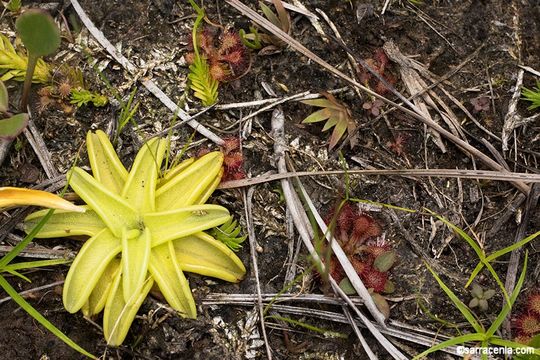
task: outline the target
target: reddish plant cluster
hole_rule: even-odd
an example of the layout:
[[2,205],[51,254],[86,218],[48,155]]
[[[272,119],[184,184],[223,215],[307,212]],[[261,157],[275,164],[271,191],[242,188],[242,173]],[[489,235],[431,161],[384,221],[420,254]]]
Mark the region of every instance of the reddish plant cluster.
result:
[[81,71],[66,64],[65,64],[60,67],[54,77],[51,85],[45,86],[38,90],[39,100],[37,108],[39,113],[51,108],[58,109],[67,114],[71,114],[74,110],[74,106],[70,102],[71,90],[81,88],[83,87],[83,80]]
[[[335,219],[334,236],[350,259],[351,263],[364,283],[367,288],[371,288],[375,293],[388,292],[393,292],[394,286],[390,280],[388,272],[395,262],[396,258],[395,252],[387,242],[376,240],[382,233],[382,228],[376,220],[367,214],[360,211],[357,207],[350,203],[346,203],[341,209],[336,217],[334,209],[327,218],[325,223],[329,224]],[[338,283],[345,278],[345,273],[336,258],[333,255],[330,260],[329,273]]]
[[[371,58],[365,59],[366,64],[377,73],[388,83],[393,86],[396,82],[396,78],[391,73],[387,71],[389,66],[389,60],[383,49],[379,48],[374,51],[374,52]],[[367,69],[359,65],[358,74],[359,79],[364,85],[368,86],[382,96],[390,90]]]
[[224,143],[221,147],[222,152],[224,155],[224,159],[223,163],[224,169],[224,173],[222,179],[224,181],[235,180],[239,180],[245,178],[245,173],[243,169],[244,158],[241,152],[240,139],[235,137],[224,138]]
[[522,314],[512,321],[516,332],[515,341],[524,344],[528,344],[533,337],[540,334],[540,292],[536,292],[528,296],[525,310]]
[[[206,59],[210,68],[210,74],[217,82],[224,82],[234,80],[239,78],[248,72],[250,67],[250,54],[247,48],[243,44],[238,33],[232,29],[221,30],[216,27],[207,27],[198,33],[198,43],[200,55]],[[194,59],[193,43],[190,40],[190,51],[186,56],[187,63],[191,65]]]
[[406,143],[409,138],[409,134],[404,133],[400,133],[395,136],[394,141],[387,142],[387,144],[386,144],[396,155],[401,156],[405,154],[406,153],[405,148]]

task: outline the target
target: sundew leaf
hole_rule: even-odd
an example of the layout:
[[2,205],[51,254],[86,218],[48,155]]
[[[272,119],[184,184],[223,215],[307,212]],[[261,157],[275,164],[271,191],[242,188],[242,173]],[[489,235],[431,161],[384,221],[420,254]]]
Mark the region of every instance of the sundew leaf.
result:
[[60,32],[58,27],[51,16],[47,13],[41,10],[35,9],[31,9],[26,11],[17,18],[15,26],[20,37],[23,43],[31,55],[37,57],[49,55],[57,50],[60,44]]

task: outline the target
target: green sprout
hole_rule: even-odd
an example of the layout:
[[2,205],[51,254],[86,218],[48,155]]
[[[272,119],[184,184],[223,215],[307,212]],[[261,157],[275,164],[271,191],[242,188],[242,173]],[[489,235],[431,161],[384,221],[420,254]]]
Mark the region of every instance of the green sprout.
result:
[[26,109],[28,100],[29,93],[34,71],[40,57],[49,55],[56,51],[60,44],[60,30],[50,15],[43,11],[35,9],[31,9],[26,11],[18,17],[15,26],[17,31],[23,43],[28,51],[28,65],[26,72],[22,98],[21,99],[21,110]]
[[478,307],[482,311],[488,311],[488,300],[492,298],[495,294],[495,290],[491,289],[485,290],[478,284],[474,283],[471,290],[471,294],[473,297],[469,303],[469,307],[472,308]]
[[[425,264],[441,288],[473,328],[474,332],[454,337],[435,345],[413,358],[413,360],[421,359],[430,354],[448,347],[471,342],[480,343],[480,346],[486,348],[490,345],[502,346],[516,349],[526,347],[522,344],[500,338],[496,333],[509,313],[518,296],[524,281],[527,267],[528,254],[526,253],[521,274],[511,295],[508,302],[505,302],[500,312],[495,319],[487,329],[480,323],[469,309],[429,266],[427,263]],[[540,349],[533,349],[535,355],[540,355]],[[482,353],[482,360],[487,359],[487,353]]]
[[17,13],[20,11],[22,3],[22,0],[10,0],[7,2],[3,2],[4,7],[9,11],[13,13]]
[[530,89],[523,87],[522,91],[523,99],[522,97],[523,100],[531,102],[531,104],[528,108],[529,110],[533,110],[540,107],[540,81],[536,81],[536,86],[532,89]]
[[241,230],[241,226],[236,223],[238,222],[231,217],[227,222],[219,227],[215,227],[211,232],[212,236],[216,239],[222,242],[229,247],[232,251],[239,251],[242,246],[241,244],[246,240],[247,236],[239,236]]
[[[188,159],[159,176],[168,141],[164,139],[152,138],[140,149],[129,172],[124,168],[105,133],[99,131],[87,134],[87,149],[93,176],[76,166],[68,173],[69,184],[85,203],[86,212],[56,211],[36,236],[44,238],[86,235],[90,237],[82,247],[69,270],[64,286],[63,300],[66,310],[72,313],[82,310],[86,316],[94,316],[104,310],[103,331],[108,344],[115,347],[122,344],[140,306],[155,283],[171,307],[183,317],[196,318],[195,303],[184,271],[215,277],[230,282],[238,282],[244,277],[246,270],[239,258],[224,244],[205,232],[230,220],[229,210],[221,206],[205,204],[221,180],[223,156],[220,152],[211,152],[196,160]],[[43,210],[27,216],[24,227],[29,230],[47,214]]]
[[355,122],[352,118],[350,110],[343,104],[336,99],[332,94],[324,92],[325,99],[317,99],[300,101],[305,104],[322,108],[322,109],[314,112],[304,119],[301,123],[312,123],[326,121],[322,131],[327,131],[333,127],[334,129],[330,137],[329,148],[330,150],[335,147],[340,139],[347,133],[352,134],[356,128]]
[[[500,312],[487,329],[480,323],[471,311],[442,280],[427,263],[425,264],[441,288],[455,306],[461,313],[474,330],[473,332],[454,337],[440,343],[428,349],[422,353],[414,357],[413,360],[420,359],[433,352],[441,350],[448,347],[471,342],[480,343],[480,346],[486,348],[490,345],[502,346],[516,349],[526,347],[522,344],[516,342],[503,339],[496,334],[513,307],[523,285],[525,278],[527,268],[528,252],[525,253],[525,257],[521,273],[512,293],[508,294],[503,283],[493,268],[491,262],[501,256],[523,246],[535,238],[540,235],[540,231],[535,233],[520,241],[503,249],[499,250],[488,256],[484,252],[472,238],[461,229],[443,217],[427,209],[424,209],[429,213],[439,219],[466,241],[475,252],[479,259],[479,263],[472,273],[465,287],[469,286],[475,278],[485,266],[494,279],[502,293],[505,300]],[[491,290],[483,291],[475,290],[473,285],[473,296],[478,299],[478,306],[481,307],[480,300],[486,301],[494,295]],[[540,349],[531,349],[535,355],[540,355]],[[482,359],[487,359],[487,353],[482,355]],[[471,302],[470,306],[475,304]]]
[[194,92],[194,96],[200,99],[204,107],[205,106],[211,106],[217,102],[218,94],[218,89],[219,83],[211,76],[210,69],[207,59],[200,54],[198,42],[198,29],[205,15],[204,9],[198,6],[193,0],[188,0],[197,13],[197,17],[193,26],[192,33],[192,38],[194,53],[193,63],[189,67],[189,71],[188,78],[190,82],[190,87]]
[[108,98],[105,96],[100,94],[94,93],[90,91],[85,89],[80,88],[78,89],[72,89],[70,93],[70,103],[75,105],[79,107],[92,103],[94,106],[99,107],[105,106],[108,102]]

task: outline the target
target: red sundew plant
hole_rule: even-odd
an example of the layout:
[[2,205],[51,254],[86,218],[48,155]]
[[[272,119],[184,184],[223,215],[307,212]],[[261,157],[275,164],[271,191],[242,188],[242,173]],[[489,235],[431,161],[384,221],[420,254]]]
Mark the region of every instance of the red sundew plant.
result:
[[221,181],[238,180],[245,178],[245,173],[243,169],[244,160],[243,156],[241,152],[241,148],[240,139],[235,137],[224,138],[224,143],[221,147],[222,152],[224,155],[223,165],[224,169],[224,173]]
[[540,320],[533,314],[529,314],[527,313],[522,315],[518,318],[516,322],[516,326],[522,334],[531,336],[539,332],[540,332]]
[[516,334],[515,341],[527,345],[532,338],[540,333],[540,292],[531,293],[527,299],[525,311],[513,320],[513,326]]
[[400,133],[395,136],[394,140],[389,142],[386,144],[395,154],[399,156],[403,156],[406,152],[406,144],[409,138],[409,134],[404,133]]
[[[372,289],[376,293],[391,293],[394,289],[394,285],[389,279],[389,271],[396,262],[397,256],[390,244],[380,239],[382,232],[382,227],[375,219],[368,214],[361,211],[351,203],[345,203],[336,216],[334,208],[326,218],[326,224],[334,223],[333,234],[349,258],[352,265],[368,289]],[[339,283],[345,278],[345,274],[336,258],[331,255],[329,263],[329,274]]]
[[[207,26],[202,30],[198,32],[197,38],[200,54],[208,61],[210,74],[217,82],[225,82],[237,79],[244,75],[249,71],[251,63],[250,54],[248,50],[243,44],[238,33],[232,29],[219,30],[219,28]],[[192,41],[190,41],[190,50],[186,57],[187,63],[191,65],[194,60],[194,54]]]
[[[391,85],[396,84],[396,78],[388,71],[389,64],[389,60],[383,49],[379,48],[374,51],[374,52],[371,58],[365,59],[366,64]],[[386,94],[389,90],[384,84],[384,83],[375,77],[371,72],[360,65],[358,71],[358,77],[360,82],[371,88],[380,95]]]
[[537,292],[530,295],[527,301],[527,308],[529,312],[533,313],[540,318],[540,292]]

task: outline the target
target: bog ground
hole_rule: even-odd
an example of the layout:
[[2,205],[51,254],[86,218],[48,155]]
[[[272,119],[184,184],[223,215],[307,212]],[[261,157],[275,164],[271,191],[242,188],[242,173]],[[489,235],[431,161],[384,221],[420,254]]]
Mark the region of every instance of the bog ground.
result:
[[[540,3],[536,1],[299,0],[290,2],[291,37],[342,73],[374,92],[370,95],[258,26],[258,32],[267,37],[261,49],[246,49],[245,67],[227,69],[243,72],[220,83],[217,105],[206,110],[192,92],[188,80],[192,28],[196,13],[187,1],[156,0],[108,1],[79,0],[91,23],[134,67],[119,63],[88,30],[69,1],[47,3],[23,1],[23,7],[45,7],[63,30],[60,52],[45,59],[53,69],[52,84],[63,63],[82,71],[85,88],[109,98],[105,107],[44,104],[42,86],[34,83],[30,104],[35,131],[44,141],[37,152],[24,133],[14,143],[0,169],[0,186],[38,187],[57,192],[65,183],[64,175],[72,165],[89,166],[84,142],[87,131],[99,129],[108,132],[124,165],[129,165],[145,140],[174,126],[162,136],[171,136],[171,159],[183,151],[193,157],[224,148],[186,124],[146,87],[149,79],[185,112],[221,139],[241,139],[235,158],[241,165],[226,176],[233,180],[275,174],[283,164],[289,172],[347,170],[352,174],[310,175],[299,178],[315,208],[327,223],[340,219],[335,209],[347,194],[353,200],[350,218],[376,225],[352,236],[354,225],[336,222],[345,230],[335,237],[362,279],[378,288],[359,261],[372,261],[369,245],[394,251],[397,259],[381,276],[393,283],[394,291],[379,290],[389,307],[388,329],[381,333],[408,359],[437,343],[474,330],[428,271],[428,265],[474,314],[478,322],[488,329],[505,304],[502,290],[485,268],[476,276],[474,292],[464,286],[480,260],[471,245],[426,209],[432,210],[469,234],[484,254],[492,254],[540,230],[538,203],[539,119],[520,94],[522,87],[532,89],[540,79]],[[208,202],[227,207],[249,237],[237,253],[247,268],[246,278],[237,285],[186,273],[197,304],[198,318],[190,321],[176,316],[156,290],[144,303],[122,347],[108,348],[101,329],[101,318],[85,319],[81,313],[69,314],[62,306],[62,284],[68,269],[65,265],[25,272],[31,283],[11,275],[6,278],[19,291],[45,287],[28,293],[25,298],[53,323],[86,350],[105,359],[266,359],[270,353],[273,359],[368,359],[366,351],[350,321],[352,317],[368,348],[381,359],[393,358],[340,296],[335,295],[324,274],[317,272],[298,225],[299,221],[280,179],[256,184],[224,182]],[[8,299],[0,303],[0,349],[5,359],[71,359],[83,357],[52,335]],[[507,340],[539,333],[540,329],[525,335],[522,324],[529,296],[538,293],[539,257],[537,239],[490,263],[510,293],[520,275],[526,251],[529,258],[524,283],[514,306],[496,335]],[[229,1],[206,1],[202,4],[207,14],[203,26],[219,47],[219,35],[256,26]],[[311,114],[323,108],[305,102],[330,91],[337,118],[349,127],[333,148],[328,148],[333,128],[323,131],[326,122],[302,123]],[[81,247],[81,239],[37,239],[18,259],[72,257]],[[31,209],[9,209],[0,211],[0,251],[9,251],[24,234],[19,225]],[[330,268],[331,275],[341,280],[345,274],[317,231],[311,240]],[[474,180],[455,170],[533,174],[511,182],[495,175]],[[139,104],[131,121],[119,131],[117,120],[132,91]],[[358,175],[351,170],[427,169],[435,172],[426,174]],[[15,16],[7,10],[0,19],[1,31],[13,42]],[[22,83],[11,80],[6,82],[15,105],[21,97]],[[427,356],[434,359],[458,359],[455,347]],[[358,295],[350,296],[373,325],[377,323]],[[381,96],[399,105],[410,99],[409,113],[376,97]],[[281,140],[288,160],[281,162],[275,147]],[[258,1],[242,1],[253,10],[263,15]],[[485,296],[488,307],[474,306],[470,300]],[[292,190],[300,195],[302,187],[291,177]],[[307,232],[316,227],[312,216],[304,225]],[[48,172],[43,165],[43,155],[50,157]],[[309,210],[303,195],[295,200]],[[282,110],[283,126],[275,128]],[[377,74],[370,73],[361,63],[369,65]]]

